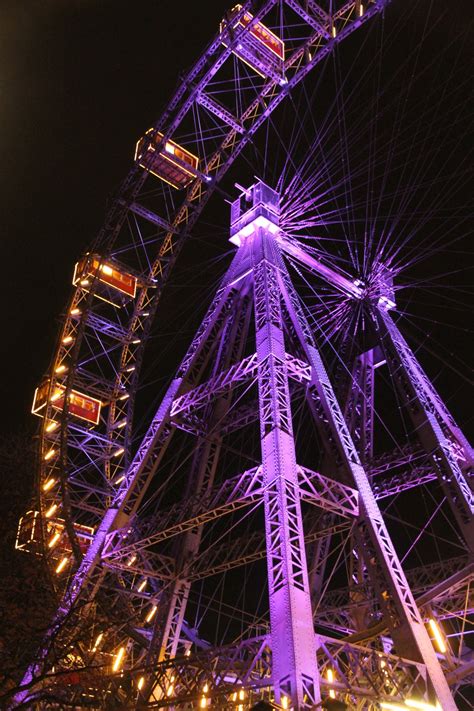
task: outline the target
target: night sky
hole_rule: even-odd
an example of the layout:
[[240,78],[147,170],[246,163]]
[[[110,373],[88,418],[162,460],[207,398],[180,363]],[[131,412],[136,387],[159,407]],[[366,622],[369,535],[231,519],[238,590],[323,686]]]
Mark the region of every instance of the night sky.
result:
[[[29,413],[33,390],[48,366],[58,328],[60,314],[68,298],[73,265],[101,225],[107,201],[129,169],[136,138],[154,121],[179,80],[180,73],[192,64],[213,35],[224,11],[230,6],[228,0],[178,3],[143,0],[133,3],[123,0],[32,0],[25,2],[5,1],[0,12],[0,132],[3,271],[0,282],[3,318],[1,399],[5,418],[4,431],[15,431],[32,422]],[[436,52],[444,43],[453,49],[444,70],[452,73],[453,81],[472,73],[472,4],[467,0],[417,0],[410,37],[423,36],[426,11],[437,25],[428,42],[429,51]],[[445,383],[451,383],[458,397],[452,406],[464,417],[467,428],[472,424],[470,409],[461,402],[469,385],[450,371]],[[387,13],[386,24],[400,22],[410,0],[394,0]],[[458,334],[455,347],[464,362],[470,360],[469,334]],[[406,47],[403,41],[392,43],[393,65],[404,57]],[[437,337],[452,349],[452,338],[434,324]],[[472,192],[472,174],[467,176],[464,194],[467,202]],[[443,314],[444,319],[459,318],[458,305]],[[433,180],[441,166],[434,165],[430,174]],[[462,278],[466,284],[470,274],[467,270]],[[455,71],[449,60],[456,56]],[[468,318],[467,306],[460,319]]]

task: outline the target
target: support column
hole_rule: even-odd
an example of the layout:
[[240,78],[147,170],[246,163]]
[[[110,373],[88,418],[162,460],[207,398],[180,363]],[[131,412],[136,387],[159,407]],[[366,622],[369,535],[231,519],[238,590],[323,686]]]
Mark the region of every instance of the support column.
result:
[[474,552],[474,495],[460,467],[460,461],[464,460],[467,465],[472,461],[472,450],[464,436],[431,384],[388,312],[382,309],[377,309],[375,315],[385,356],[393,379],[416,427],[420,439],[427,452],[432,453],[431,458],[440,482],[469,550]]
[[283,264],[280,271],[282,292],[292,321],[312,370],[313,397],[321,413],[320,422],[325,427],[328,440],[333,442],[335,455],[348,473],[359,492],[360,516],[357,536],[359,547],[363,551],[368,570],[396,646],[397,654],[425,664],[427,675],[427,697],[440,701],[443,711],[456,711],[456,705],[428,635],[394,547],[336,398],[321,357],[317,349],[308,323],[285,266]]
[[258,228],[252,238],[257,352],[259,363],[258,379],[262,460],[266,488],[264,500],[271,634],[273,682],[277,701],[284,695],[290,698],[293,709],[308,709],[320,702],[319,679],[316,660],[316,641],[313,624],[296,465],[287,371],[286,367],[281,305],[278,283],[274,240],[265,228]]

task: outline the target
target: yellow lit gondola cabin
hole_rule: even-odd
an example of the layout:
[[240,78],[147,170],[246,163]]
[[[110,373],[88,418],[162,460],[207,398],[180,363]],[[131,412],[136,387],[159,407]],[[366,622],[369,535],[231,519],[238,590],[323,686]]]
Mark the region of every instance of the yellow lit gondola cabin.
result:
[[136,143],[135,160],[139,162],[140,166],[176,189],[183,188],[190,184],[196,176],[195,172],[198,167],[199,161],[198,157],[194,155],[170,139],[162,143],[163,134],[157,131],[150,140],[150,135],[155,129],[149,129],[143,137]]
[[[68,413],[93,425],[97,425],[99,421],[101,408],[102,404],[100,400],[72,389],[69,396]],[[35,391],[34,399],[32,409],[32,414],[43,416],[43,411],[47,403],[49,390],[49,380],[45,380]],[[58,410],[62,410],[64,406],[64,394],[65,388],[57,383],[53,389],[50,398],[51,403],[54,409]]]
[[109,262],[104,262],[99,255],[93,255],[87,254],[76,264],[73,277],[73,285],[79,285],[87,291],[93,280],[97,278],[99,284],[95,291],[95,296],[115,306],[122,305],[123,296],[131,298],[135,298],[137,287],[137,278],[116,265]]

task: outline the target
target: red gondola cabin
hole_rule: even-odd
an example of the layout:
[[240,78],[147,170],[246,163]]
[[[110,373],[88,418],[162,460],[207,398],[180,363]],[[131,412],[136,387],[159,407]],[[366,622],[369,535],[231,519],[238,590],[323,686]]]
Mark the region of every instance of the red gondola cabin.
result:
[[[68,410],[69,414],[86,421],[90,424],[97,425],[99,421],[101,408],[102,404],[100,400],[72,389],[69,396]],[[42,413],[47,403],[49,390],[49,380],[46,380],[36,389],[31,413],[43,417]],[[58,410],[62,410],[64,406],[64,387],[58,384],[53,389],[50,398],[51,403],[54,409]]]
[[177,189],[183,188],[190,184],[195,177],[199,162],[197,157],[173,141],[168,139],[163,143],[163,134],[159,132],[155,133],[150,140],[149,136],[155,129],[149,129],[144,136],[136,144],[135,159],[139,164],[143,168]]

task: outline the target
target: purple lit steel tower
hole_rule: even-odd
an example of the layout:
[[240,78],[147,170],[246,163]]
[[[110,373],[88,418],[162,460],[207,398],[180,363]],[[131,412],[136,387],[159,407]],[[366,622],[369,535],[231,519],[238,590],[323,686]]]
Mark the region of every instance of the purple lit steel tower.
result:
[[[239,248],[205,317],[165,395],[87,554],[70,584],[41,655],[24,680],[30,682],[51,654],[51,645],[81,601],[89,605],[112,571],[150,577],[157,584],[149,599],[157,622],[149,633],[146,654],[130,673],[138,685],[138,706],[192,705],[200,697],[224,705],[239,692],[257,699],[259,693],[295,709],[318,708],[327,680],[320,674],[331,667],[340,680],[339,692],[361,704],[387,699],[398,701],[415,696],[452,711],[457,707],[390,538],[358,450],[366,460],[371,460],[373,369],[379,365],[382,351],[369,351],[358,358],[346,409],[347,425],[284,259],[290,254],[353,299],[368,299],[379,329],[385,327],[381,341],[386,358],[394,347],[403,348],[403,361],[413,387],[437,404],[430,423],[445,421],[450,434],[461,439],[455,425],[390,318],[394,298],[385,278],[369,292],[331,266],[318,262],[279,228],[279,195],[259,180],[232,203],[231,240]],[[265,545],[262,553],[267,565],[269,625],[267,634],[243,639],[227,647],[205,647],[184,628],[190,591],[202,564],[198,554],[206,524],[253,504],[263,504]],[[311,588],[306,548],[309,541],[328,540],[350,524],[351,545],[360,563],[359,571],[382,614],[381,628],[397,649],[396,658],[385,650],[386,642],[372,650],[315,632],[314,595],[321,596],[321,585]],[[198,438],[189,475],[190,487],[183,499],[148,521],[135,517],[170,443],[173,428],[182,428]],[[232,421],[232,393],[244,384],[257,384],[258,397],[246,410],[246,417],[258,421],[262,459],[252,468],[216,484],[216,471],[226,429]],[[309,411],[329,453],[334,476],[324,475],[301,465],[297,460],[293,421],[292,394],[294,382],[304,385]],[[451,458],[452,478],[465,500],[454,499],[454,510],[467,515],[470,500],[462,474]],[[326,528],[319,519],[312,539],[302,512],[303,501],[325,513]],[[181,535],[176,562],[158,551],[159,544]],[[120,678],[112,674],[103,678],[109,693],[120,688]],[[318,546],[314,566],[330,569],[322,546]],[[233,566],[229,548],[216,561]],[[343,671],[343,659],[353,667],[352,681]],[[255,345],[251,353],[244,357],[244,343],[253,340]],[[372,654],[380,667],[363,669]],[[469,573],[462,569],[451,576],[461,582]],[[435,470],[443,483],[447,463]],[[369,673],[373,691],[361,682]],[[136,627],[124,649],[132,649]],[[469,532],[460,516],[460,530]],[[439,435],[441,425],[431,427]]]

